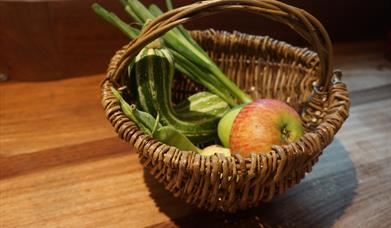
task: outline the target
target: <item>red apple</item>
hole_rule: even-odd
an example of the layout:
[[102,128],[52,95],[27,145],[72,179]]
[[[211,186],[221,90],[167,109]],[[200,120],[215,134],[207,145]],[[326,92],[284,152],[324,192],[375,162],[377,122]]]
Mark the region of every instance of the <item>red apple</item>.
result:
[[[300,118],[296,111],[285,103],[281,101],[270,99],[260,99],[246,105],[240,111],[236,110],[229,115],[223,117],[219,124],[218,129],[219,136],[224,146],[229,147],[232,153],[239,153],[243,156],[248,156],[252,152],[266,152],[271,150],[272,145],[277,145],[290,143],[297,140],[302,136],[304,131],[301,122]],[[231,122],[232,126],[228,123]]]

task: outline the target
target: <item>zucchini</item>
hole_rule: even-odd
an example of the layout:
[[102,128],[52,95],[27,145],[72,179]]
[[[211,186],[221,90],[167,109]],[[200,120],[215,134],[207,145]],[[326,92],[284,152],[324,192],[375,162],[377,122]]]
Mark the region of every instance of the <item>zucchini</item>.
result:
[[[201,143],[209,141],[217,137],[217,125],[219,120],[229,109],[229,105],[219,97],[213,94],[206,92],[201,92],[190,97],[175,108],[173,106],[171,98],[171,91],[174,72],[174,60],[169,50],[165,48],[152,48],[147,46],[141,50],[136,57],[129,75],[135,77],[137,86],[138,96],[138,102],[143,110],[155,116],[159,114],[163,125],[167,125],[173,127],[186,136],[194,143]],[[132,82],[132,79],[127,80]]]
[[220,119],[230,108],[228,104],[218,96],[212,93],[206,91],[202,91],[192,95],[187,98],[176,106],[175,107],[175,112],[179,118],[189,120],[193,120],[203,118],[209,119],[214,118]]

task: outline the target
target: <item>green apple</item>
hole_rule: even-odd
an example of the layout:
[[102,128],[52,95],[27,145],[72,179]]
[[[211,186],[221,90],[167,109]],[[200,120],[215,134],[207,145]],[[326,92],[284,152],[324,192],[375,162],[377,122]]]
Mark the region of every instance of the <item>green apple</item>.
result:
[[217,133],[218,131],[218,136],[223,146],[228,148],[230,147],[229,142],[232,126],[233,123],[240,111],[245,105],[246,104],[244,104],[233,107],[228,113],[227,113],[222,117],[218,124],[218,128]]

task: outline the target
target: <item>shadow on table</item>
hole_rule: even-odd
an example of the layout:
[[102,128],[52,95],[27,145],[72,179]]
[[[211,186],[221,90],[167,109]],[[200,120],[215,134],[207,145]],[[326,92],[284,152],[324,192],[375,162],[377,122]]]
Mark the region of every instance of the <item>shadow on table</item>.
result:
[[161,211],[171,218],[171,222],[164,223],[158,225],[167,226],[174,224],[181,227],[218,227],[222,226],[227,227],[260,227],[258,226],[271,227],[279,226],[286,227],[328,227],[335,223],[338,218],[343,215],[344,211],[351,203],[354,197],[357,186],[356,172],[348,153],[339,140],[335,140],[326,150],[314,168],[301,183],[290,189],[284,194],[276,198],[272,202],[260,204],[260,206],[233,214],[214,212],[213,213],[200,210],[186,204],[182,201],[174,197],[144,169],[144,178],[152,197]]

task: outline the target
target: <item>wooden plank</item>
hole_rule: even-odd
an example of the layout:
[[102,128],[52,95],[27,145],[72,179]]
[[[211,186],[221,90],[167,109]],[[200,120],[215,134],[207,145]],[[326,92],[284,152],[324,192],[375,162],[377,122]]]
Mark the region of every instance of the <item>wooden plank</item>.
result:
[[100,101],[100,90],[99,84],[103,77],[102,75],[58,81],[52,81],[36,83],[14,83],[10,82],[0,84],[0,117],[1,121],[0,156],[5,157],[38,152],[66,146],[115,137],[116,135],[112,127],[105,117]]
[[[391,160],[390,146],[386,143],[391,136],[390,123],[385,128],[386,121],[390,121],[390,109],[391,99],[351,107],[351,116],[334,141],[327,149],[314,169],[303,182],[275,200],[262,206],[232,215],[220,213],[209,213],[192,208],[172,196],[158,183],[147,174],[138,162],[136,153],[120,153],[103,158],[89,160],[40,170],[27,174],[0,179],[1,207],[1,227],[20,227],[24,226],[35,227],[47,226],[66,227],[72,226],[95,227],[135,227],[152,226],[165,227],[188,226],[192,227],[205,226],[238,226],[245,227],[259,225],[267,227],[285,226],[306,227],[347,227],[387,227],[391,226],[389,205],[391,205],[391,187],[390,182],[391,168],[389,164]],[[374,135],[373,140],[368,139],[368,135]],[[374,117],[368,124],[368,116]]]
[[[128,42],[127,38],[110,25],[94,14],[90,7],[95,0],[67,1],[0,1],[0,48],[2,52],[0,56],[0,72],[8,74],[10,80],[27,81],[37,81],[50,80],[104,72],[111,57],[117,49]],[[120,3],[107,0],[100,0],[100,4],[109,5],[110,9],[118,12],[121,17],[125,16],[125,12],[121,8]]]
[[112,138],[92,141],[74,145],[69,145],[51,149],[37,151],[33,153],[21,154],[15,155],[8,157],[0,157],[0,178],[10,177],[16,175],[21,175],[32,172],[35,170],[39,170],[72,162],[81,161],[92,158],[98,158],[98,157],[131,151],[131,146],[117,137]]
[[[55,167],[24,175],[0,180],[1,204],[1,212],[0,227],[43,227],[65,227],[69,226],[76,227],[142,227],[148,224],[165,221],[169,218],[157,208],[144,179],[144,172],[135,153],[123,153],[101,159]],[[176,200],[172,200],[167,192],[161,190],[159,198],[166,202],[167,207],[172,208],[178,216],[189,213],[190,209]],[[154,188],[158,183],[154,183],[149,187]],[[182,205],[182,209],[179,209],[176,205]]]

